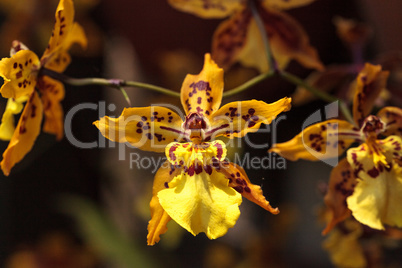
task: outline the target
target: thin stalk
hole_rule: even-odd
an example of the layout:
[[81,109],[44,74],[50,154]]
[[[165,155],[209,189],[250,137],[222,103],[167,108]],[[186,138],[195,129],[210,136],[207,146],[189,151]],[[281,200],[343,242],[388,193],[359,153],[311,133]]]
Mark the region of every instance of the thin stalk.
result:
[[341,100],[325,92],[321,91],[310,85],[298,77],[294,75],[284,71],[280,71],[279,75],[289,82],[290,82],[295,85],[300,86],[304,88],[316,96],[323,100],[327,102],[331,102],[338,101],[340,109],[346,120],[347,120],[353,124],[354,124],[354,121],[352,116],[350,112],[345,103]]
[[123,87],[133,87],[146,89],[161,93],[167,95],[175,97],[180,97],[180,93],[161,87],[145,83],[138,82],[132,81],[127,81],[119,79],[90,78],[72,78],[60,73],[55,72],[45,68],[41,68],[41,75],[45,75],[70,85],[77,86],[96,85],[107,86],[119,89]]
[[278,67],[271,50],[268,36],[266,32],[264,24],[258,11],[255,2],[254,4],[254,0],[250,0],[249,2],[248,0],[249,7],[252,13],[254,19],[260,32],[268,62],[269,66],[270,69],[276,71],[278,70]]
[[223,93],[223,97],[229,97],[239,93],[246,90],[251,87],[264,80],[268,78],[273,76],[276,73],[274,72],[271,72],[267,73],[261,74],[249,80],[243,84],[237,87],[227,91]]

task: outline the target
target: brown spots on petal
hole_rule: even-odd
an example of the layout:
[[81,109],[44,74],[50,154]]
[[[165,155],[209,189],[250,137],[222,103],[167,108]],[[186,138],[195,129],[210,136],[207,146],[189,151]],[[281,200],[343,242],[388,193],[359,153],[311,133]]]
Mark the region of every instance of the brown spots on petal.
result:
[[204,168],[205,172],[209,175],[213,174],[212,173],[212,169],[211,165],[205,165]]
[[342,179],[339,183],[335,184],[335,190],[342,194],[345,197],[347,197],[353,194],[354,189],[355,185],[354,184],[350,185],[350,180],[355,178],[351,176],[353,175],[350,170],[345,170],[341,172],[341,179]]
[[251,193],[251,190],[246,181],[239,172],[235,172],[237,173],[230,173],[230,177],[226,177],[229,181],[229,186],[233,188],[235,190],[240,193],[246,192],[247,193]]
[[245,45],[247,35],[248,27],[252,17],[250,11],[247,9],[245,9],[241,12],[240,12],[229,20],[222,23],[214,34],[212,48],[212,56],[219,66],[221,66],[226,69],[230,67],[235,61],[237,56],[241,50]]
[[171,161],[176,161],[177,158],[176,157],[175,152],[179,145],[177,144],[175,144],[169,148],[169,155],[168,155]]
[[25,116],[21,118],[20,126],[19,131],[20,134],[22,134],[26,133],[27,129],[26,128],[26,124],[27,116],[26,118]]
[[223,149],[221,144],[220,143],[216,143],[215,146],[217,150],[216,158],[221,159],[223,155]]
[[374,167],[367,172],[367,173],[370,177],[374,178],[378,177],[380,173],[378,169]]
[[154,136],[157,138],[158,142],[164,141],[165,139],[162,134],[155,133]]
[[[18,79],[22,77],[23,76],[22,71],[20,71],[16,73],[16,79]],[[21,87],[20,85],[19,87]]]
[[36,115],[36,109],[37,109],[36,105],[32,104],[31,109],[31,116],[33,119]]

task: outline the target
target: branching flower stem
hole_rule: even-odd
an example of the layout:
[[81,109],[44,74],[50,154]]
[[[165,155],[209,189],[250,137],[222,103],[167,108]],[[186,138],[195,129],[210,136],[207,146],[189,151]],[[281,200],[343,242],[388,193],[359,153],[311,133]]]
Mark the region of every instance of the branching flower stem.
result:
[[97,85],[106,86],[112,87],[120,90],[124,87],[133,87],[146,89],[161,93],[167,95],[175,97],[180,97],[180,93],[161,87],[145,83],[138,82],[132,81],[127,81],[119,79],[90,78],[72,78],[60,73],[44,68],[42,68],[40,75],[45,75],[65,83],[70,85],[77,86]]

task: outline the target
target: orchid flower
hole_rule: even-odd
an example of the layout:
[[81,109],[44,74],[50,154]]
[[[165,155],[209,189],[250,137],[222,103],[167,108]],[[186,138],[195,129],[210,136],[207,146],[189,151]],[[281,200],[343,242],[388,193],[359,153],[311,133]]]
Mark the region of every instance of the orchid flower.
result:
[[[326,204],[332,211],[332,219],[322,233],[327,233],[338,223],[344,220],[351,214],[360,222],[374,229],[385,230],[385,225],[402,227],[402,211],[400,207],[402,200],[402,109],[395,107],[385,107],[375,115],[369,115],[378,96],[385,87],[389,73],[377,65],[366,64],[354,83],[355,91],[353,106],[354,124],[338,119],[333,119],[311,125],[289,141],[274,145],[270,150],[290,160],[304,159],[314,161],[336,157],[347,151],[347,157],[338,164],[332,171],[327,194],[324,200]],[[359,146],[350,148],[351,144],[360,144]]]
[[[309,4],[315,0],[291,0],[287,1],[279,0],[206,0],[169,0],[168,2],[174,7],[179,10],[193,14],[200,17],[209,19],[230,17],[219,25],[213,36],[212,47],[212,58],[216,61],[218,65],[226,69],[236,62],[241,62],[244,66],[257,68],[262,73],[266,72],[271,69],[277,68],[284,69],[291,60],[295,60],[306,67],[320,70],[324,69],[316,50],[310,45],[308,37],[301,25],[291,17],[281,10],[285,10]],[[269,66],[261,34],[254,19],[249,4],[253,1],[263,22],[266,33],[268,35],[271,49],[278,66]]]
[[232,102],[220,107],[223,90],[223,70],[206,54],[203,70],[197,75],[187,75],[181,87],[181,102],[186,114],[185,120],[172,110],[164,107],[126,108],[118,118],[104,117],[94,123],[105,137],[115,142],[127,142],[143,150],[159,152],[165,152],[167,160],[155,175],[151,204],[151,219],[148,226],[148,244],[152,245],[160,240],[159,236],[167,231],[166,224],[172,219],[195,236],[202,231],[211,239],[223,236],[236,222],[240,214],[239,207],[243,196],[275,215],[280,212],[277,208],[273,208],[265,198],[260,187],[251,183],[242,167],[225,160],[227,150],[224,142],[214,139],[219,136],[234,137],[243,137],[246,133],[257,131],[262,123],[269,124],[279,113],[289,110],[291,100],[286,97],[272,104],[256,100]]
[[22,103],[21,99],[27,99],[16,129],[10,122],[11,118],[15,113],[15,106],[8,104],[2,120],[3,128],[0,127],[1,134],[10,137],[8,133],[13,132],[9,145],[3,154],[3,159],[0,164],[4,174],[8,175],[15,164],[22,160],[27,153],[31,150],[36,139],[39,134],[42,120],[44,113],[45,119],[42,131],[56,135],[57,141],[63,137],[63,112],[60,102],[64,97],[64,88],[62,83],[46,76],[39,75],[43,67],[57,72],[63,72],[71,61],[68,50],[75,42],[86,48],[87,41],[83,30],[80,25],[74,22],[74,8],[72,0],[60,0],[55,15],[55,25],[47,48],[40,60],[35,53],[29,50],[20,42],[14,40],[11,52],[11,58],[3,58],[0,62],[0,75],[5,80],[0,90],[2,96],[16,102]]

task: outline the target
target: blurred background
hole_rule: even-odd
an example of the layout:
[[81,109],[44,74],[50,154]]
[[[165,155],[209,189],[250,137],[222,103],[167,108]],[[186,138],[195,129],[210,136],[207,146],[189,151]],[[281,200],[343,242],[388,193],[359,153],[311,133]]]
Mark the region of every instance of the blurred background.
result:
[[[194,237],[172,221],[168,226],[168,232],[161,236],[160,243],[152,247],[146,246],[147,224],[150,218],[149,205],[155,168],[139,169],[130,164],[130,157],[152,157],[157,161],[163,156],[126,147],[123,156],[118,145],[107,142],[105,148],[78,149],[66,138],[57,143],[53,136],[41,133],[33,149],[24,160],[15,167],[9,177],[0,176],[0,267],[14,268],[61,267],[84,268],[103,267],[332,267],[329,254],[321,247],[325,238],[320,234],[325,225],[322,218],[323,198],[331,167],[321,163],[285,161],[285,166],[278,167],[279,156],[270,156],[271,167],[267,169],[245,169],[253,183],[261,186],[269,202],[282,211],[279,215],[274,216],[245,199],[240,208],[242,214],[237,223],[224,237],[210,242],[203,233]],[[88,49],[84,51],[77,47],[72,50],[73,61],[65,73],[73,77],[94,77],[117,78],[145,82],[179,91],[186,73],[198,74],[202,68],[204,54],[210,51],[212,34],[222,20],[206,20],[175,10],[164,0],[145,1],[135,0],[75,0],[76,20],[85,28],[89,41]],[[325,65],[352,64],[354,59],[347,45],[339,37],[332,19],[337,16],[354,19],[371,28],[362,55],[365,60],[375,62],[381,55],[402,49],[401,14],[402,2],[398,0],[317,0],[313,4],[288,11],[305,29]],[[0,52],[2,57],[8,57],[11,40],[18,39],[39,55],[43,53],[52,30],[58,0],[0,0],[1,37]],[[66,114],[79,104],[86,103],[95,104],[94,109],[81,109],[71,120],[73,134],[76,140],[86,143],[102,140],[92,122],[105,115],[118,116],[127,105],[122,94],[114,89],[96,86],[74,87],[66,85],[66,97],[62,103]],[[251,141],[258,144],[269,143],[264,149],[254,149],[242,142],[231,150],[240,154],[249,153],[250,157],[268,157],[267,151],[274,141],[283,142],[300,132],[303,121],[311,114],[324,106],[324,102],[315,100],[306,105],[293,107],[278,124],[275,132],[263,131],[248,135]],[[235,100],[258,99],[271,102],[294,93],[296,87],[278,78],[271,78],[236,96],[223,100],[223,104]],[[177,99],[139,89],[127,88],[133,106],[146,106],[159,103],[169,103],[181,107]],[[225,90],[230,89],[259,74],[256,70],[236,65],[225,73]],[[372,250],[385,267],[402,267],[400,243],[386,251]],[[292,61],[287,70],[302,78],[307,77],[311,71]],[[396,78],[401,79],[402,56],[396,52],[393,56]],[[3,152],[9,142],[0,142]],[[2,110],[7,101],[2,100]]]

